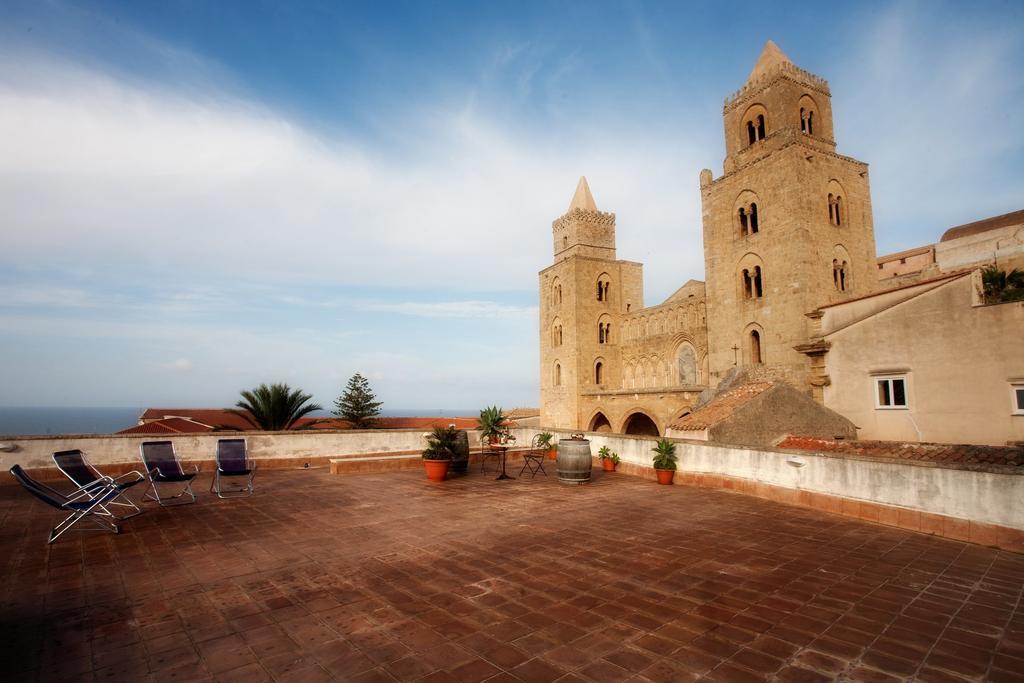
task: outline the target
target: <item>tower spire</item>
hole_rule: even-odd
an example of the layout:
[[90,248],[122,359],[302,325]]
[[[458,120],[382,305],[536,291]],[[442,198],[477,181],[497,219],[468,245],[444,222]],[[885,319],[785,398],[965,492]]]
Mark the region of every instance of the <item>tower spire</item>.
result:
[[569,207],[569,211],[578,208],[590,211],[598,211],[585,176],[581,176]]
[[748,78],[748,82],[755,80],[759,78],[779,65],[792,62],[770,38],[766,43],[755,65]]

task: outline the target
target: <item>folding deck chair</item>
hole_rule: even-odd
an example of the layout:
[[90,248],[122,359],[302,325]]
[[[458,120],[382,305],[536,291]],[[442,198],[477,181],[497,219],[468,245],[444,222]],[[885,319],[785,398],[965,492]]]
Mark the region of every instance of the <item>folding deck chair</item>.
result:
[[[150,484],[145,493],[146,498],[154,500],[164,507],[194,503],[197,499],[191,488],[192,481],[199,472],[198,467],[194,465],[194,472],[185,472],[175,454],[172,441],[151,441],[140,443],[140,453],[145,466]],[[184,487],[180,492],[172,496],[161,496],[157,484],[183,483]],[[168,501],[180,498],[187,493],[191,500],[184,500],[174,503]]]
[[[104,510],[119,520],[127,519],[143,512],[127,495],[127,490],[138,483],[145,481],[146,477],[137,471],[132,471],[115,478],[103,475],[87,460],[83,451],[75,449],[64,451],[54,452],[52,458],[58,469],[76,485],[94,497],[105,494],[106,488],[112,487],[118,490],[119,495],[103,505]],[[126,508],[126,514],[118,515],[112,508]]]
[[531,445],[530,450],[523,452],[524,464],[519,474],[520,478],[528,468],[531,473],[532,478],[538,471],[546,475],[544,468],[544,461],[547,457],[549,449],[543,448],[540,442],[540,434],[534,436]]
[[[221,498],[248,496],[253,494],[254,490],[253,481],[257,464],[248,457],[245,439],[220,439],[217,444],[216,461],[216,467],[211,485],[210,491]],[[242,488],[224,491],[221,487],[221,477],[235,478],[240,477],[246,477],[245,482]]]
[[86,520],[96,523],[97,528],[88,528],[78,529],[83,531],[106,530],[117,534],[120,530],[113,516],[104,506],[121,494],[119,490],[102,482],[79,488],[66,495],[30,478],[18,464],[9,469],[11,474],[29,493],[53,508],[72,513],[52,529],[47,544],[52,543],[79,522]]

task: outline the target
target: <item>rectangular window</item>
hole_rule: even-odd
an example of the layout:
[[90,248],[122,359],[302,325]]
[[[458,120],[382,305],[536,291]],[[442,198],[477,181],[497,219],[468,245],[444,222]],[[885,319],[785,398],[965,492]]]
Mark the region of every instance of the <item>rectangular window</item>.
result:
[[906,384],[906,377],[902,376],[896,377],[876,377],[876,408],[883,409],[907,409]]
[[1024,383],[1016,383],[1011,384],[1012,398],[1012,414],[1017,415],[1024,415]]

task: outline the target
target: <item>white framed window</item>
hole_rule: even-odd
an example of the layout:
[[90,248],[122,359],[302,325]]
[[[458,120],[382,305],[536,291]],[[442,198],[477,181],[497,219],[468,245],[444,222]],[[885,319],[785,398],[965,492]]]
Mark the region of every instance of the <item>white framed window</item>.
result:
[[876,409],[907,409],[908,405],[907,398],[907,383],[906,376],[887,376],[883,377],[875,377],[876,391]]
[[1012,415],[1024,415],[1024,382],[1018,383],[1011,383]]

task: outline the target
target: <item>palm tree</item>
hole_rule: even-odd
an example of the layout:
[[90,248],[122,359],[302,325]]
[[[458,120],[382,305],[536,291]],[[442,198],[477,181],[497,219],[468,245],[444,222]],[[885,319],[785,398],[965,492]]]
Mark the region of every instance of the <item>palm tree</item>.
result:
[[1024,299],[1024,271],[1013,269],[1007,272],[993,265],[982,269],[983,292],[985,303],[1010,302]]
[[300,428],[295,426],[299,419],[312,412],[323,409],[319,404],[309,403],[312,396],[304,393],[298,389],[293,390],[285,383],[276,383],[269,386],[263,384],[252,390],[244,390],[239,393],[244,399],[235,404],[238,409],[229,409],[230,412],[240,416],[257,429],[268,431],[277,431],[310,427],[311,423]]

